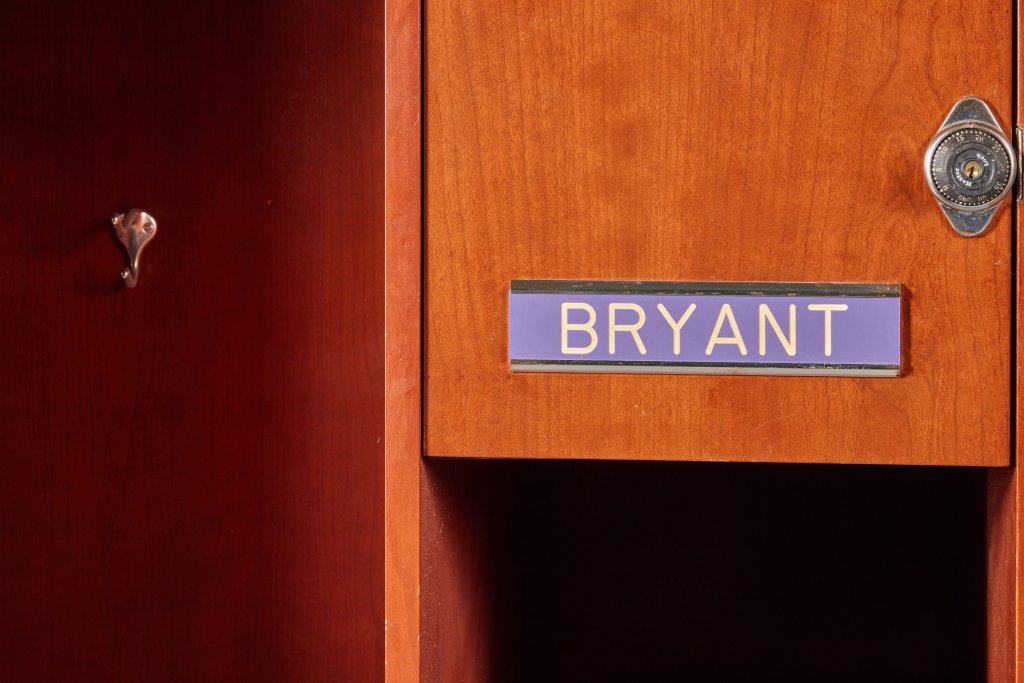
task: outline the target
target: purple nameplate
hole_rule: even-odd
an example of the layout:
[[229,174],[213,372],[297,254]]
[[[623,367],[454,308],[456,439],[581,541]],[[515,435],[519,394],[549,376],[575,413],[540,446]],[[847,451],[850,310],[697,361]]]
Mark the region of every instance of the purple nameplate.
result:
[[513,281],[509,296],[509,359],[513,371],[540,372],[588,372],[899,376],[901,361],[901,289],[900,285],[849,284],[708,283],[543,281]]

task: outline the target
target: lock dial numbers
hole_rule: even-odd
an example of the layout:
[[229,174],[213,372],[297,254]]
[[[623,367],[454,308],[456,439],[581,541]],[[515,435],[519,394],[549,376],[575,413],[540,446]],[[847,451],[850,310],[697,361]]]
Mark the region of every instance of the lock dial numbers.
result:
[[1012,180],[1012,163],[1006,145],[992,133],[980,127],[968,127],[955,130],[941,139],[935,147],[929,166],[934,189],[951,204],[969,210],[984,207],[999,200],[1005,195]]

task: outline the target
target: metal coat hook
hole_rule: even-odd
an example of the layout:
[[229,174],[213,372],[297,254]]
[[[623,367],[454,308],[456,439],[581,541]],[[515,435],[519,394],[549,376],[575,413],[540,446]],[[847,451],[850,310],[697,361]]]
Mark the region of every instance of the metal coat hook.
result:
[[144,248],[153,238],[157,231],[157,222],[151,215],[139,209],[132,209],[127,212],[115,214],[112,219],[113,230],[117,238],[125,248],[128,258],[128,267],[120,273],[127,287],[134,288],[138,282],[139,272],[139,258]]

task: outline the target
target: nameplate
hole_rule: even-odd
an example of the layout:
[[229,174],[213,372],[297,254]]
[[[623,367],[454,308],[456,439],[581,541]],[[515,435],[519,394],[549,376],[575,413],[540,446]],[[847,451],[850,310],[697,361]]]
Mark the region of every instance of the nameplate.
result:
[[513,280],[509,296],[508,356],[513,372],[576,372],[817,375],[895,377],[901,373],[901,286],[889,284],[830,284],[537,281]]

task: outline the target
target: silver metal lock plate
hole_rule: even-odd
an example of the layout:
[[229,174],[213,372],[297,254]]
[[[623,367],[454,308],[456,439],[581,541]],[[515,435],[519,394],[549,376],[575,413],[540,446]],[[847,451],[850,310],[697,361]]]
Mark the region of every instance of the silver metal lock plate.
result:
[[929,187],[953,228],[960,235],[972,237],[984,234],[994,215],[1013,187],[1017,177],[1017,159],[1013,145],[1001,129],[988,105],[978,98],[966,97],[956,103],[929,144],[924,161],[924,171]]

